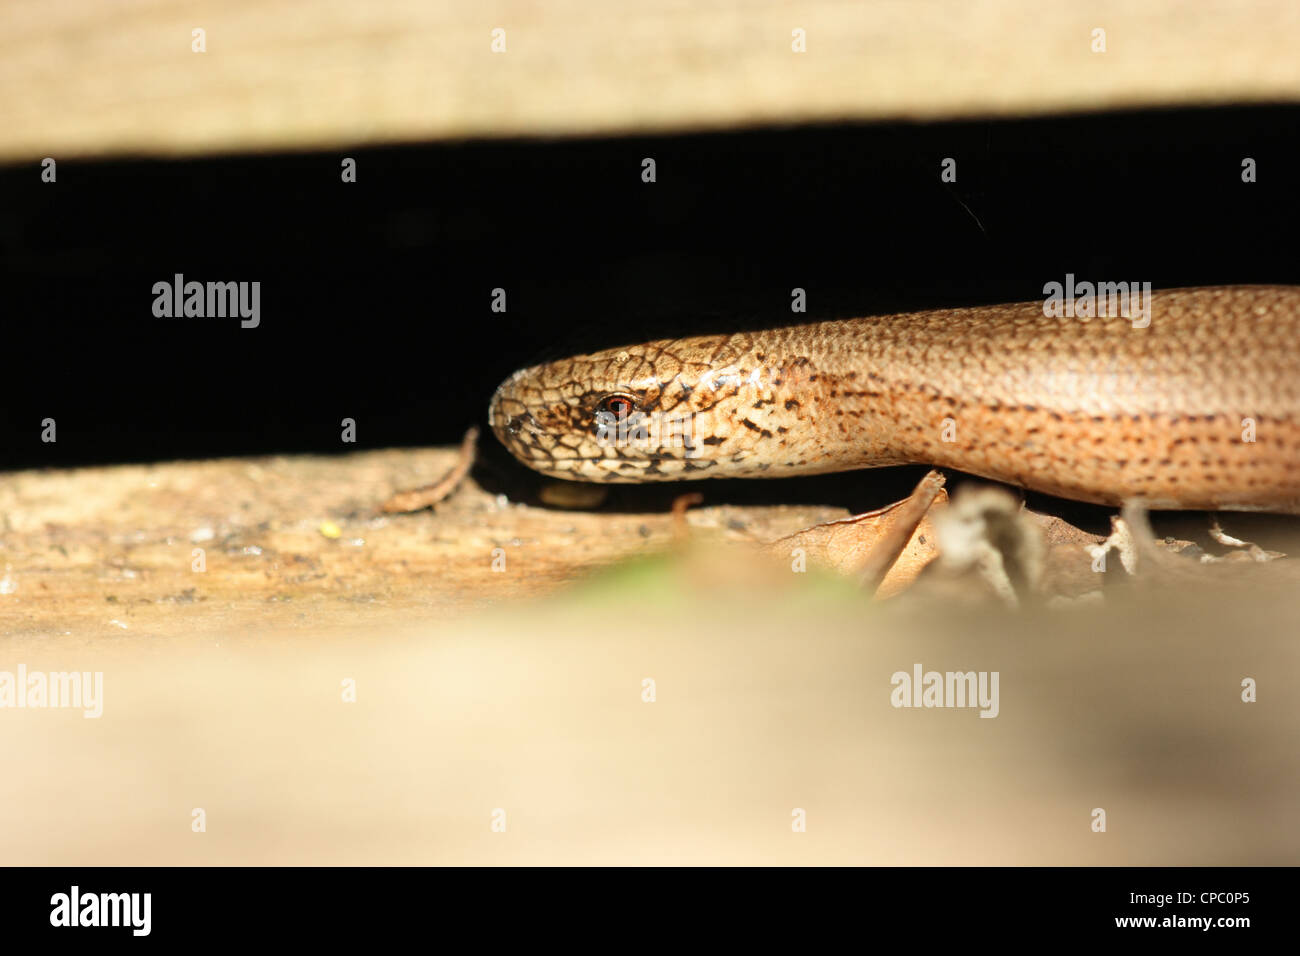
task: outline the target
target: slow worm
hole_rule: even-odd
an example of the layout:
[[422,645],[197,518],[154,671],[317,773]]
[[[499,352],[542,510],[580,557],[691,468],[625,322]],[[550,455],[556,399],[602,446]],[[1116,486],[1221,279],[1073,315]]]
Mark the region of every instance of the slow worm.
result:
[[1112,505],[1138,499],[1153,508],[1255,510],[1300,513],[1300,287],[1242,286],[1155,291],[1149,301],[1150,324],[1143,328],[1124,318],[1046,316],[1043,301],[848,319],[736,334],[710,335],[630,345],[520,370],[499,387],[488,416],[498,438],[525,464],[550,476],[586,481],[639,482],[711,477],[773,477],[912,463],[940,466],[1067,498]]

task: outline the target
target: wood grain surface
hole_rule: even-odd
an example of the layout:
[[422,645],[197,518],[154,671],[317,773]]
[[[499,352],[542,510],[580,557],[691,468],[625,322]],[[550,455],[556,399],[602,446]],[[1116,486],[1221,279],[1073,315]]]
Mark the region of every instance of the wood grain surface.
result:
[[[265,629],[378,627],[416,620],[442,619],[514,598],[541,595],[623,558],[661,552],[674,540],[670,514],[601,514],[534,507],[491,494],[470,480],[433,510],[406,515],[382,515],[378,506],[393,492],[436,481],[454,466],[455,448],[367,452],[337,457],[309,456],[181,462],[0,474],[0,634],[12,641],[67,635],[77,641],[132,636],[146,639]],[[692,529],[733,541],[766,541],[848,513],[842,508],[779,506],[698,509],[688,516]],[[196,549],[202,550],[202,571],[195,571]]]
[[[344,148],[355,145],[490,136],[588,135],[863,119],[1010,115],[1159,105],[1294,101],[1300,97],[1300,8],[1288,0],[1175,0],[1071,2],[1067,0],[873,0],[849,3],[838,0],[654,0],[625,4],[580,0],[381,0],[183,0],[159,4],[148,0],[13,0],[0,6],[0,158],[31,160],[105,154],[191,154],[259,150]],[[192,52],[194,29],[205,30],[205,53]],[[505,30],[505,52],[493,53],[493,29]],[[806,52],[793,52],[794,30],[805,30]],[[1106,52],[1093,52],[1095,29],[1105,30]]]

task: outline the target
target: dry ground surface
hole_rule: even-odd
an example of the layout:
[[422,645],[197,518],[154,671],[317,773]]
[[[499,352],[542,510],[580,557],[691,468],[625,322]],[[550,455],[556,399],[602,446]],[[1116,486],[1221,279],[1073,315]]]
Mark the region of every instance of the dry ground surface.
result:
[[[463,863],[1295,863],[1300,857],[1300,759],[1295,748],[1300,600],[1286,560],[1189,581],[1122,584],[1095,600],[1015,611],[933,597],[872,603],[848,581],[757,558],[753,544],[844,513],[832,508],[704,508],[690,513],[690,544],[676,545],[670,515],[568,512],[501,499],[468,481],[434,511],[381,518],[375,507],[394,491],[437,480],[453,463],[454,449],[15,473],[0,478],[0,671],[102,673],[101,717],[76,708],[0,708],[0,744],[10,771],[0,777],[0,858],[10,863],[116,864]],[[891,706],[892,674],[924,669],[999,672],[999,713]],[[1241,701],[1243,678],[1257,680],[1258,702]],[[1107,832],[1092,831],[1095,809],[1106,810]],[[203,549],[207,570],[193,570],[195,548]]]

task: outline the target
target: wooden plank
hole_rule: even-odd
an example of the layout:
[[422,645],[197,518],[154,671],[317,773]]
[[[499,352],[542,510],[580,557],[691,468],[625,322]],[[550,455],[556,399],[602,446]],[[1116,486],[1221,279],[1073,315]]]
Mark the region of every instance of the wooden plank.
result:
[[[1030,606],[1011,616],[940,598],[873,605],[851,582],[804,573],[728,543],[768,540],[844,512],[810,507],[703,508],[690,512],[692,548],[676,548],[669,514],[567,512],[519,504],[468,481],[433,511],[391,517],[377,510],[392,492],[436,481],[454,464],[456,448],[16,472],[0,478],[0,687],[38,673],[89,675],[99,688],[92,702],[0,708],[0,741],[11,764],[39,772],[0,774],[0,844],[9,863],[34,865],[680,863],[1284,865],[1300,852],[1295,790],[1300,764],[1291,731],[1300,712],[1293,633],[1297,588],[1252,562],[1172,591],[1154,581],[1060,611]],[[1002,689],[997,719],[980,719],[974,708],[915,712],[891,706],[891,674],[913,666],[998,671]],[[558,589],[631,555],[660,555],[574,588]],[[1241,680],[1255,678],[1269,703],[1242,703]],[[1089,829],[1095,806],[1108,812],[1113,837]],[[807,834],[790,832],[796,808],[809,814]],[[496,811],[506,812],[506,834],[492,831]]]
[[[443,619],[509,599],[540,595],[629,556],[663,551],[674,539],[670,514],[604,514],[531,507],[489,493],[470,480],[434,510],[407,515],[381,515],[379,506],[392,492],[434,482],[452,468],[456,449],[371,451],[340,457],[309,456],[216,460],[0,474],[0,637],[37,644],[47,638],[176,638],[274,629],[375,628],[416,620]],[[720,508],[693,510],[689,519],[695,532],[735,541],[765,541],[847,513],[827,507]]]
[[[814,588],[807,574],[774,573],[757,580],[751,565],[682,569],[667,563],[595,598],[530,602],[451,622],[435,619],[403,629],[352,624],[335,633],[222,633],[158,642],[134,630],[108,641],[48,640],[4,657],[0,670],[102,673],[102,715],[89,720],[75,708],[0,710],[0,740],[11,772],[0,774],[0,847],[12,865],[634,864],[1288,865],[1300,855],[1295,634],[1295,594],[1153,593],[1064,612],[997,615],[937,604],[927,613],[867,605],[863,596]],[[914,667],[999,672],[998,717],[981,720],[975,708],[907,709],[891,706],[892,674]],[[1240,700],[1245,676],[1259,681],[1259,704]],[[791,832],[796,808],[807,813],[807,832]],[[1107,813],[1107,833],[1091,830],[1097,807]],[[192,830],[195,809],[204,811],[205,831]],[[492,832],[498,808],[507,829]]]
[[[131,153],[185,154],[317,148],[469,137],[633,133],[833,120],[1003,115],[1170,104],[1285,101],[1300,99],[1300,8],[1290,0],[1216,0],[1189,7],[1181,0],[1102,0],[1087,4],[1030,0],[918,0],[848,3],[831,0],[647,0],[627,5],[587,0],[385,0],[190,0],[160,4],[149,0],[12,0],[0,9],[0,157],[14,159]],[[794,30],[805,30],[807,52],[792,51]],[[194,29],[205,30],[205,53],[192,52]],[[492,30],[505,30],[505,51],[494,54]],[[1106,51],[1093,52],[1093,30],[1105,30]]]

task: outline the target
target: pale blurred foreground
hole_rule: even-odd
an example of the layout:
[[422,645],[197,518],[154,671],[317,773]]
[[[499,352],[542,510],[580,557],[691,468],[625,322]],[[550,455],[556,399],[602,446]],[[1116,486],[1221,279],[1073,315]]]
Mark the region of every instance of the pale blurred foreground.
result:
[[[846,583],[728,556],[653,559],[607,572],[572,591],[410,629],[379,625],[274,634],[217,634],[165,642],[127,633],[111,641],[11,641],[2,669],[104,671],[103,717],[88,720],[75,710],[1,710],[0,857],[9,864],[1176,864],[1294,864],[1300,860],[1300,760],[1296,747],[1300,602],[1293,589],[1196,587],[1165,595],[1122,588],[1103,602],[1056,610],[974,610],[904,599],[873,605]],[[890,677],[917,664],[927,670],[1000,671],[1000,714],[983,720],[975,709],[895,709]],[[1258,703],[1243,703],[1241,681],[1258,681]],[[1093,809],[1106,811],[1106,833],[1092,832]],[[191,831],[194,808],[206,812],[206,832]],[[355,681],[356,703],[341,700],[348,679]],[[806,832],[792,831],[797,809],[806,813]]]

